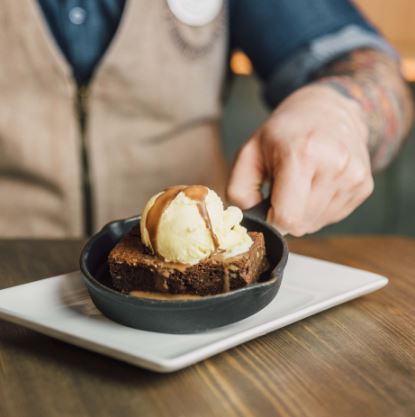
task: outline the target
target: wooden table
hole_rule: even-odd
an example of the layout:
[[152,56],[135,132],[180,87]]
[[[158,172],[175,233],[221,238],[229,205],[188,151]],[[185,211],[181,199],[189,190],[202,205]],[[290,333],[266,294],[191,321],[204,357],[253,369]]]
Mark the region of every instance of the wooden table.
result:
[[[276,416],[377,416],[415,416],[415,240],[395,237],[341,237],[290,241],[290,248],[297,252],[347,264],[383,274],[390,278],[390,283],[385,289],[302,321],[234,349],[182,371],[166,375],[152,373],[64,343],[0,320],[0,417],[95,416],[175,416],[179,417]],[[6,287],[73,270],[77,265],[81,241],[16,241],[0,241],[0,288]]]

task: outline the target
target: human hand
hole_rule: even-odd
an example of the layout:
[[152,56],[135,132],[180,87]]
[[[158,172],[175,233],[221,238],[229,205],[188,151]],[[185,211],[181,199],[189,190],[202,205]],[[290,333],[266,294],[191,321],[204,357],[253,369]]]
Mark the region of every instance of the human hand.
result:
[[297,236],[314,232],[329,224],[337,222],[346,217],[372,193],[374,185],[368,148],[368,130],[359,104],[326,86],[316,84],[301,88],[284,100],[241,149],[234,164],[227,190],[229,199],[242,208],[248,208],[262,200],[261,187],[265,180],[271,180],[271,207],[268,213],[268,220],[284,234],[288,233]]

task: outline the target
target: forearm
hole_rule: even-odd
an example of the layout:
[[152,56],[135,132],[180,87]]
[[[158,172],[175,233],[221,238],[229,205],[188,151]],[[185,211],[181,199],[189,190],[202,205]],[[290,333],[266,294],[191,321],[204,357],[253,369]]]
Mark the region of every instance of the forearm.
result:
[[372,170],[377,171],[388,165],[398,151],[408,132],[412,122],[413,112],[411,95],[408,87],[401,75],[398,63],[386,53],[371,49],[361,49],[352,52],[338,59],[320,71],[317,75],[315,82],[329,86],[345,96],[357,101],[361,106],[368,129],[368,143],[372,164]]

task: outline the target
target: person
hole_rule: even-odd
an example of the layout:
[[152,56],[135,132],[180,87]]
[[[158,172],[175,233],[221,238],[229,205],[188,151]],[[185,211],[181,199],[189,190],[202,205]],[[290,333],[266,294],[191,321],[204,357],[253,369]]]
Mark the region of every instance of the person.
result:
[[[349,0],[230,0],[225,4],[220,0],[61,0],[16,1],[2,0],[0,7],[0,90],[3,94],[0,110],[0,236],[77,237],[90,233],[112,219],[129,216],[140,211],[148,197],[172,184],[200,183],[215,189],[244,209],[261,201],[261,186],[266,180],[271,182],[271,206],[268,218],[280,231],[297,236],[312,232],[346,217],[369,196],[373,189],[373,172],[385,168],[399,149],[412,121],[411,97],[399,71],[399,59],[395,51]],[[227,58],[234,48],[241,48],[252,60],[255,71],[263,82],[265,99],[274,110],[241,149],[229,174],[219,141],[219,123]]]

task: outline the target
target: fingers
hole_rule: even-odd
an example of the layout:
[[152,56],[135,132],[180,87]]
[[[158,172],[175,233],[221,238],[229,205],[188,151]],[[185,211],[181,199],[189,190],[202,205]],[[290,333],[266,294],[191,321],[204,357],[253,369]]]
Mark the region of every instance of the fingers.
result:
[[[351,164],[341,177],[336,179],[337,188],[334,189],[334,193],[326,193],[331,196],[327,204],[321,204],[319,214],[313,218],[314,222],[310,222],[307,228],[307,233],[313,233],[330,224],[336,223],[344,219],[348,216],[360,205],[368,198],[373,191],[374,187],[373,177],[369,174],[364,176],[360,181],[352,182],[358,178],[355,173],[359,171],[353,167],[356,164]],[[317,195],[317,191],[312,195]],[[354,174],[349,173],[354,171]]]
[[342,220],[353,212],[373,191],[373,177],[361,168],[365,165],[350,161],[340,172],[335,170],[330,171],[322,162],[317,166],[315,172],[304,168],[304,164],[294,159],[280,164],[280,169],[276,172],[272,192],[272,206],[270,210],[268,219],[283,235],[288,233],[294,236],[301,236],[308,233],[313,233],[325,226]]
[[347,191],[337,191],[326,208],[310,229],[309,233],[316,232],[326,225],[336,223],[346,218],[372,194],[374,187],[373,177],[369,176],[362,183]]
[[287,153],[287,155],[280,155],[280,163],[276,164],[274,171],[273,185],[271,191],[271,207],[268,213],[268,221],[275,225],[278,230],[283,234],[289,233],[296,235],[306,233],[303,229],[304,221],[309,200],[310,200],[311,186],[313,175],[313,171],[303,166],[300,161],[294,153]]
[[333,178],[317,174],[313,179],[310,195],[305,212],[302,229],[294,236],[301,236],[307,233],[312,233],[320,229],[320,220],[324,222],[324,217],[323,215],[328,209],[332,203],[333,199],[337,192],[337,190],[333,184]]
[[227,189],[227,195],[230,202],[244,209],[254,206],[262,200],[261,187],[265,179],[265,171],[259,137],[254,136],[243,146],[236,158],[231,174]]

